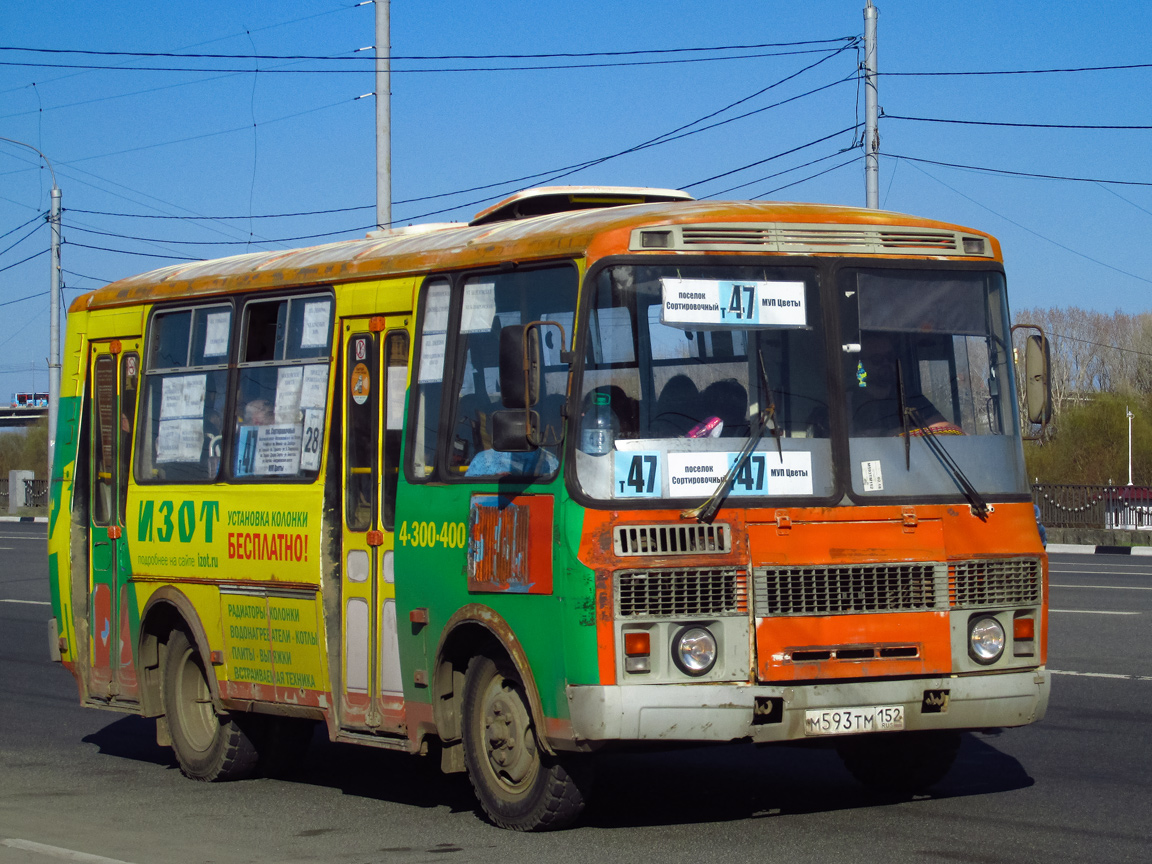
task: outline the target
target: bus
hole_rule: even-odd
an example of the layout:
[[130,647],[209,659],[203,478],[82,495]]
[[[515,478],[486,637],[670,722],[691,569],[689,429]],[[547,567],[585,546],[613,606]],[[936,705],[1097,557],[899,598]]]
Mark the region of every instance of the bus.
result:
[[618,187],[550,187],[522,191],[464,223],[414,225],[344,242],[175,265],[113,283],[78,298],[70,307],[50,503],[51,650],[76,679],[82,705],[156,718],[156,734],[192,780],[228,781],[297,765],[318,722],[331,740],[438,757],[443,772],[465,772],[491,822],[520,831],[571,825],[588,800],[598,752],[628,748],[801,742],[836,750],[859,782],[902,795],[937,784],[954,763],[963,730],[1022,726],[1043,718],[1047,703],[1047,567],[1027,483],[1004,271],[998,241],[981,231],[891,212],[795,203],[697,201],[677,190]]
[[49,393],[34,392],[19,392],[13,394],[10,406],[12,408],[44,408],[48,407],[49,397]]

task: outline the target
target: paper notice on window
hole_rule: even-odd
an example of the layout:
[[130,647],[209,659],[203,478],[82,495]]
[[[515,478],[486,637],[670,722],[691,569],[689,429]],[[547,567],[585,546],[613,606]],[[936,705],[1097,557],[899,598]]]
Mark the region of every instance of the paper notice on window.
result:
[[223,356],[227,355],[229,347],[229,336],[230,312],[208,313],[206,320],[205,340],[203,353],[205,358]]
[[323,436],[323,410],[318,408],[310,408],[303,411],[304,418],[300,459],[300,469],[308,471],[319,471],[321,454],[321,443]]
[[484,370],[485,389],[491,401],[495,402],[500,401],[501,397],[499,378],[499,367],[486,367]]
[[299,420],[301,395],[304,367],[297,366],[279,368],[278,372],[274,408],[274,422],[278,424],[296,424]]
[[[728,496],[796,496],[813,494],[811,454],[806,451],[779,452],[771,450],[751,453],[733,477]],[[706,497],[712,494],[740,456],[735,452],[699,452],[695,453],[669,453],[667,457],[669,480],[670,497]]]
[[199,418],[180,418],[160,421],[156,447],[156,463],[191,462],[199,462],[204,444],[203,420]]
[[448,285],[439,283],[430,288],[426,297],[425,314],[422,329],[423,334],[446,332],[447,328],[450,295]]
[[883,490],[883,483],[881,465],[879,460],[861,461],[862,483],[862,489],[866,492],[877,492]]
[[163,378],[160,412],[160,421],[180,418],[203,418],[206,387],[206,374],[198,375],[174,376]]
[[446,346],[446,333],[425,333],[422,338],[421,351],[421,358],[418,379],[418,383],[438,383],[442,381]]
[[326,300],[305,303],[300,348],[327,347],[330,329],[330,319],[331,303]]
[[598,340],[599,354],[596,362],[605,363],[633,363],[635,359],[630,311],[625,307],[609,307],[596,310],[596,324],[593,332],[594,338]]
[[573,331],[573,312],[561,312],[559,313],[547,313],[542,316],[542,320],[557,322],[563,329],[563,337],[558,327],[542,326],[540,330],[544,366],[555,366],[561,364],[561,345],[569,350]]
[[486,333],[490,331],[496,314],[495,282],[470,282],[465,285],[460,329],[462,333]]
[[295,476],[300,469],[302,426],[294,424],[276,424],[267,426],[254,427],[257,434],[252,464],[252,474],[259,476],[275,475],[284,476]]
[[301,409],[314,408],[323,409],[326,405],[326,397],[329,369],[327,364],[312,364],[303,367],[303,374],[299,404]]
[[407,366],[391,366],[387,368],[386,419],[386,429],[391,430],[401,430],[403,426],[404,407],[407,382]]
[[666,325],[688,329],[699,327],[806,327],[805,284],[798,281],[739,281],[663,278],[661,282],[663,291],[662,320]]

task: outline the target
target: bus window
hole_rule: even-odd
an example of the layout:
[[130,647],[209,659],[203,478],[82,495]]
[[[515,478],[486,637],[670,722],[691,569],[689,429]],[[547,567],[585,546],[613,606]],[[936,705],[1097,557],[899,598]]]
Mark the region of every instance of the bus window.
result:
[[115,490],[115,444],[117,435],[116,398],[116,357],[110,354],[103,354],[96,359],[93,382],[93,430],[94,434],[93,451],[93,489],[92,518],[96,525],[108,525],[114,520],[113,509]]
[[221,436],[231,334],[232,309],[230,304],[157,312],[150,323],[144,391],[140,401],[138,427],[143,438],[137,450],[136,475],[139,482],[190,482],[215,480],[218,466],[210,457]]
[[285,299],[251,301],[245,307],[238,380],[235,398],[236,435],[232,445],[234,477],[256,479],[314,478],[319,470],[327,393],[332,322],[332,301],[330,295],[310,295]]
[[134,351],[123,355],[121,359],[120,436],[118,465],[120,472],[119,484],[120,510],[121,518],[127,511],[126,501],[127,496],[129,464],[136,421],[136,401],[139,378],[139,356]]
[[415,408],[414,443],[412,450],[412,462],[415,479],[425,479],[433,473],[439,432],[439,423],[447,337],[450,290],[447,280],[439,279],[428,283],[424,290],[418,373],[417,399]]
[[488,477],[551,475],[558,467],[562,407],[567,389],[568,366],[560,361],[560,328],[541,328],[543,371],[539,401],[532,409],[538,412],[544,446],[527,453],[504,453],[492,450],[492,413],[503,409],[499,386],[499,349],[501,328],[541,320],[555,321],[563,327],[566,341],[572,337],[578,271],[566,266],[473,276],[464,281],[459,340],[454,357],[461,378],[454,414],[447,470],[449,476]]
[[382,520],[385,530],[393,530],[394,524],[403,424],[404,397],[407,386],[409,339],[407,331],[399,330],[388,333],[385,340],[386,380],[384,384],[386,391],[386,401],[384,419],[383,457],[381,461],[383,468],[383,497]]
[[374,508],[375,472],[373,453],[377,386],[372,386],[371,379],[376,369],[376,337],[373,332],[352,333],[347,342],[346,371],[347,378],[345,390],[347,404],[346,457],[346,523],[350,531],[368,531],[372,526],[372,516]]

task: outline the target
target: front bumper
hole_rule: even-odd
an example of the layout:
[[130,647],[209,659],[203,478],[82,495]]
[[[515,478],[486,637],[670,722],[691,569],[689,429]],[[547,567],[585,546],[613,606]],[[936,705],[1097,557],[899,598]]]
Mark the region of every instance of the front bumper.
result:
[[[624,740],[717,742],[748,739],[758,743],[805,739],[805,710],[904,705],[906,730],[965,729],[1020,726],[1042,719],[1047,708],[1051,678],[1043,667],[1018,672],[905,679],[766,686],[734,684],[665,684],[566,687],[574,739],[578,741],[609,741]],[[754,723],[757,698],[783,700],[783,710],[778,722]],[[933,714],[922,711],[927,690],[950,692],[946,708]]]

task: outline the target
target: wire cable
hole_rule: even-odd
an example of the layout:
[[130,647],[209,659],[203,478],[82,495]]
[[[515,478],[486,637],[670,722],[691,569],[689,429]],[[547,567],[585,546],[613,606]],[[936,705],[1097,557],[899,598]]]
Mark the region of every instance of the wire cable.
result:
[[0,239],[4,238],[34,222],[40,219],[46,218],[48,215],[48,211],[41,211],[30,219],[3,234],[0,234]]
[[678,187],[685,190],[720,178],[728,176],[758,165],[767,163],[823,142],[849,131],[854,132],[860,127],[858,123],[790,149],[756,161],[735,169],[729,170],[698,181]]
[[861,157],[857,156],[840,164],[813,174],[806,177],[753,196],[756,199],[761,199],[768,195],[771,195],[784,189],[792,187],[824,175],[830,173],[859,161]]
[[36,258],[49,252],[49,249],[44,249],[33,254],[22,260],[0,268],[0,272],[4,272]]
[[954,77],[977,76],[999,76],[1074,73],[1127,70],[1152,68],[1152,63],[1059,68],[1020,70],[972,71],[940,72],[877,72],[876,75],[891,77]]
[[335,236],[342,234],[372,230],[376,227],[374,223],[369,225],[346,229],[315,234],[284,238],[253,240],[193,241],[146,237],[106,232],[88,228],[82,228],[75,225],[69,226],[69,231],[97,235],[122,240],[127,240],[160,244],[213,246],[218,245],[241,245],[286,243]]
[[879,116],[883,119],[912,121],[932,123],[999,127],[1060,129],[1071,130],[1152,130],[1152,125],[1106,125],[1072,124],[1025,123],[1011,122],[981,121],[907,116],[883,113]]
[[3,255],[23,242],[32,236],[44,226],[42,225],[36,225],[32,230],[6,248],[0,251],[0,255]]
[[915,157],[899,154],[884,153],[883,155],[898,159],[959,169],[999,175],[1013,176],[1037,179],[1058,180],[1062,181],[1107,184],[1143,187],[1152,187],[1152,181],[1135,181],[1117,180],[1024,172],[946,162]]
[[206,260],[202,258],[192,258],[177,256],[162,255],[153,253],[138,252],[90,245],[67,241],[66,245],[95,250],[137,256],[188,262],[193,262]]

